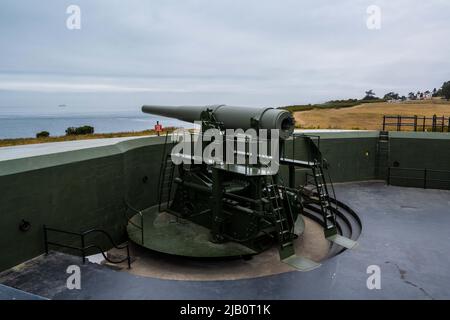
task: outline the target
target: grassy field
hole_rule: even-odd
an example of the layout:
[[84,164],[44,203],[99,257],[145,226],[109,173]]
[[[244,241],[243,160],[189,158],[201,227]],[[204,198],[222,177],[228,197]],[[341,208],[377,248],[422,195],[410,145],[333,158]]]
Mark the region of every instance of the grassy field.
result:
[[340,100],[330,101],[325,103],[319,104],[298,105],[294,105],[283,107],[281,109],[285,109],[293,113],[300,111],[306,111],[313,110],[319,108],[322,110],[325,109],[335,109],[346,108],[355,106],[359,105],[363,103],[368,103],[366,104],[372,103],[385,102],[385,100],[381,99],[367,100],[349,99],[347,100]]
[[381,102],[365,104],[361,104],[357,106],[342,108],[316,108],[312,110],[294,112],[297,127],[309,129],[344,129],[377,130],[381,129],[382,125],[383,115],[423,116],[432,117],[433,115],[450,117],[450,101],[438,100],[428,100],[426,101],[409,101],[401,103],[393,103]]
[[[12,146],[43,143],[54,142],[70,141],[92,139],[112,138],[123,137],[130,137],[151,135],[155,135],[157,131],[151,130],[144,130],[146,131],[110,133],[102,133],[82,135],[77,135],[61,136],[42,138],[28,138],[8,139],[4,139],[0,140],[0,147]],[[174,130],[174,128],[166,128],[160,135],[165,135],[167,131],[170,132]]]

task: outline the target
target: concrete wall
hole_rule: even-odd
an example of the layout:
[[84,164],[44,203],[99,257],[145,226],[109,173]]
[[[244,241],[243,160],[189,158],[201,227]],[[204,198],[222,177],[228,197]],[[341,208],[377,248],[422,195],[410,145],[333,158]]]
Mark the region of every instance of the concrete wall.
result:
[[[109,232],[117,243],[126,239],[125,226],[126,222],[124,202],[125,198],[136,207],[144,208],[156,203],[159,166],[163,147],[161,138],[147,138],[124,142],[111,146],[60,153],[25,159],[18,159],[0,162],[0,271],[9,268],[44,252],[43,225],[78,232],[98,227]],[[51,234],[51,240],[68,242],[80,246],[79,240],[74,237]],[[111,246],[102,235],[93,235],[87,240],[97,242],[107,249]],[[31,229],[26,232],[19,231],[19,225],[22,219],[31,222]]]
[[[378,132],[342,132],[340,133],[320,133],[320,148],[324,157],[329,164],[329,170],[332,180],[335,182],[360,181],[376,179],[376,165]],[[303,160],[308,160],[307,147],[304,140],[297,138],[294,147],[296,152],[292,153],[293,142],[289,140],[286,149],[286,157],[290,158],[294,155],[296,159]],[[296,186],[305,183],[305,174],[311,171],[307,169],[296,169]],[[282,173],[287,178],[287,168],[283,168]],[[319,143],[317,138],[313,138],[316,144]]]
[[[392,177],[390,183],[394,185],[414,187],[421,187],[446,189],[450,189],[450,134],[446,133],[402,132],[390,132],[390,139],[389,166],[394,167],[398,166],[399,169],[392,169],[391,172]],[[413,168],[421,170],[403,170],[407,168]],[[449,172],[435,172],[432,170],[441,170]],[[425,175],[427,180],[426,185],[424,182]],[[438,180],[449,180],[447,181],[436,181]],[[427,173],[422,169],[427,169]]]
[[390,163],[391,167],[397,161],[401,167],[408,168],[427,168],[441,170],[450,170],[450,134],[444,133],[427,133],[419,132],[415,133],[399,132],[390,132]]
[[[111,145],[9,160],[0,162],[0,270],[4,270],[36,256],[44,252],[42,225],[76,231],[83,231],[91,228],[98,227],[111,233],[114,239],[118,242],[126,239],[125,225],[126,221],[123,202],[125,198],[137,208],[145,208],[157,203],[157,188],[164,137],[146,137],[126,141]],[[337,182],[376,179],[378,132],[346,132],[342,133],[321,133],[321,151],[329,162],[333,181]],[[426,136],[392,134],[389,162],[398,161],[402,167],[423,167],[450,170],[450,138],[444,135],[430,135]],[[306,158],[305,148],[303,143],[296,141],[295,152],[297,159]],[[19,224],[23,218],[33,225],[28,232],[19,231]],[[296,185],[303,183],[306,170],[297,170],[296,175]],[[107,249],[109,244],[100,236],[94,239]],[[292,141],[288,141],[286,148],[286,153],[292,152]],[[282,174],[286,174],[288,168],[282,168]]]

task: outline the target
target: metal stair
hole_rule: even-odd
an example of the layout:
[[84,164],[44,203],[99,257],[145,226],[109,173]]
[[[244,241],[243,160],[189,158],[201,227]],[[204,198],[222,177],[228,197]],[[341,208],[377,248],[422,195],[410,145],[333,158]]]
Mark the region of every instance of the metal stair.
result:
[[[312,190],[304,189],[303,195],[309,200],[305,205],[305,209],[312,210],[316,212],[319,220],[323,227],[326,239],[338,245],[347,249],[352,249],[357,247],[358,243],[355,241],[347,237],[342,235],[342,227],[345,226],[345,223],[338,224],[336,213],[339,213],[338,205],[344,205],[336,200],[336,197],[331,179],[329,175],[329,183],[332,189],[333,197],[329,194],[326,180],[323,168],[318,162],[315,166],[311,167],[313,174],[312,173],[313,180],[311,184],[313,185]],[[346,218],[339,217],[340,221]]]
[[285,191],[281,190],[278,185],[274,183],[273,176],[267,176],[267,184],[265,188],[266,192],[266,198],[268,201],[274,216],[274,220],[279,244],[280,258],[283,259],[295,254],[293,243],[294,237],[294,223],[290,206],[288,201],[285,201],[287,196]]
[[311,168],[314,181],[314,186],[316,190],[317,194],[317,201],[321,209],[321,213],[322,213],[325,237],[333,236],[337,234],[336,222],[336,218],[334,213],[332,210],[332,206],[330,201],[330,197],[326,180],[324,176],[323,168],[321,164],[316,160]]
[[279,253],[281,261],[300,271],[310,271],[320,266],[320,264],[316,262],[295,254],[294,241],[297,237],[294,231],[295,227],[295,222],[292,213],[292,209],[290,205],[285,187],[274,183],[273,176],[267,176],[267,183],[265,189],[266,202],[268,202],[272,209],[279,248]]
[[320,150],[317,150],[318,157],[314,159],[313,164],[311,167],[312,175],[312,183],[309,181],[313,186],[313,191],[314,195],[310,199],[314,201],[319,207],[323,222],[324,232],[326,239],[342,247],[349,249],[355,248],[358,244],[357,242],[341,235],[339,232],[336,219],[336,212],[338,211],[337,204],[333,201],[336,197],[331,177],[328,170],[327,170],[329,182],[333,193],[333,199],[331,199],[328,188],[328,184],[324,172],[324,164],[327,169],[327,164],[326,160],[322,158]]
[[[336,216],[336,224],[339,234],[344,237],[353,240],[355,245],[362,231],[362,224],[357,214],[349,207],[343,203],[331,197],[330,201],[334,204],[333,210]],[[312,200],[313,194],[304,193],[303,196],[308,203],[304,205],[304,210],[303,214],[317,223],[323,225],[322,215],[320,207],[316,202]],[[335,240],[330,243],[332,243],[328,257],[334,256],[343,252],[347,247],[339,245]]]

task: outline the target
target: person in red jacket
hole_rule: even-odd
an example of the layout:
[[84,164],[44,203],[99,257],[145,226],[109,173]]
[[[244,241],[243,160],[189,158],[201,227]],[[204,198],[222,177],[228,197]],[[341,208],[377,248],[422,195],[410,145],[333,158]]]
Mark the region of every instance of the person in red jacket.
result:
[[162,125],[158,123],[160,122],[158,120],[154,128],[154,129],[157,133],[158,136],[160,136],[160,132],[162,132]]

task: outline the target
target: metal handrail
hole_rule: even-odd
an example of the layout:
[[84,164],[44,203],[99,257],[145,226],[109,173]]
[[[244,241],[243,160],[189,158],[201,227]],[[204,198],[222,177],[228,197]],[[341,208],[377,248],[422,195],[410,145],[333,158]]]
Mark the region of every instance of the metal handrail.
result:
[[[393,178],[395,179],[418,180],[423,180],[423,188],[426,189],[428,185],[427,182],[449,182],[450,184],[450,179],[434,179],[429,177],[429,173],[441,173],[450,174],[450,170],[442,170],[423,168],[424,169],[418,168],[413,168],[393,167],[388,167],[388,171],[387,184],[390,185]],[[392,174],[391,170],[397,170],[423,172],[423,176],[421,177],[394,176]]]
[[294,233],[295,225],[295,221],[292,213],[292,209],[289,201],[286,188],[283,180],[281,176],[279,177],[280,183],[281,184],[276,186],[281,190],[283,197],[285,197],[288,205],[288,209],[289,217],[291,221],[292,226],[291,227],[291,233]]
[[[48,254],[49,252],[49,245],[52,245],[80,251],[82,254],[83,264],[86,260],[86,252],[91,249],[95,248],[99,249],[103,257],[109,262],[114,264],[118,264],[127,261],[129,270],[131,267],[131,260],[128,241],[125,245],[120,246],[116,244],[109,233],[104,230],[100,229],[92,229],[82,232],[76,232],[59,229],[48,227],[44,224],[44,237],[45,253]],[[105,254],[103,250],[100,246],[92,244],[87,246],[85,244],[85,237],[93,233],[100,233],[106,236],[113,246],[115,248],[120,250],[125,248],[127,251],[127,257],[119,261],[114,261],[109,259]],[[72,235],[79,236],[81,240],[81,247],[78,247],[51,241],[48,241],[48,231]]]
[[[319,135],[315,135],[303,133],[293,133],[292,138],[293,136],[292,151],[292,159],[294,160],[296,159],[295,154],[295,142],[296,138],[315,138],[317,139],[317,148],[320,154],[320,148],[321,136]],[[311,159],[310,149],[308,148],[307,147],[308,155],[308,161],[312,161],[314,159]],[[285,159],[286,157],[285,150],[283,150],[283,155]],[[310,139],[312,142],[313,143],[312,139]]]
[[[331,185],[333,196],[334,199],[337,199],[336,196],[334,185],[332,181],[331,175],[329,170],[328,169],[327,167],[326,170],[329,180],[330,185]],[[335,209],[337,210],[338,208],[337,203],[335,203]]]
[[403,170],[408,171],[406,170],[413,171],[423,171],[425,170],[429,172],[446,173],[450,173],[450,170],[440,170],[436,169],[420,168],[415,168],[397,167],[390,167],[390,169],[401,170]]
[[128,247],[128,246],[127,242],[126,244],[121,246],[116,244],[110,234],[105,231],[101,229],[90,229],[90,230],[83,232],[82,235],[85,236],[94,233],[101,233],[107,237],[110,241],[114,248],[119,249],[124,249]]

